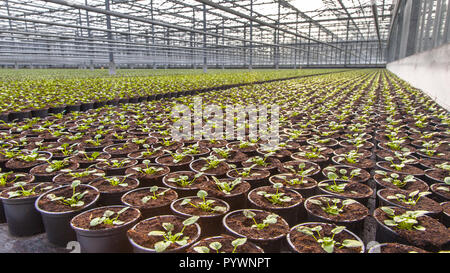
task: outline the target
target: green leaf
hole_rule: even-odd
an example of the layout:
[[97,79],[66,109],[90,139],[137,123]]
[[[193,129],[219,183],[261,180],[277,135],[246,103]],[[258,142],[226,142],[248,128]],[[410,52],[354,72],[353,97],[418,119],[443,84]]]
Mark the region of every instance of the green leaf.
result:
[[193,224],[197,222],[200,217],[198,216],[193,216],[183,221],[183,225],[186,226],[192,225]]
[[196,251],[198,253],[210,253],[210,249],[208,247],[202,246],[198,246],[200,247],[195,247],[193,248],[195,252]]
[[155,246],[155,251],[159,253],[159,252],[163,252],[164,251],[170,246],[171,242],[169,241],[162,241],[155,243],[154,248]]
[[247,242],[247,238],[245,237],[241,238],[238,238],[232,241],[231,243],[233,247],[237,247],[242,245],[246,243]]
[[156,231],[150,231],[148,234],[148,236],[165,236],[166,234],[166,232],[162,231],[158,231],[154,230]]
[[351,248],[362,247],[363,245],[360,241],[356,240],[347,239],[342,242],[342,246],[349,248]]

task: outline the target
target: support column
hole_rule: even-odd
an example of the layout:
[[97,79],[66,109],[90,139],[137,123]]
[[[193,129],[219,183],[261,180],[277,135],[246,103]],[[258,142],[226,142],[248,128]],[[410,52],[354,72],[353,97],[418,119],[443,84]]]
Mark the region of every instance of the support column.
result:
[[203,39],[203,72],[206,73],[208,72],[207,59],[207,51],[206,53],[207,47],[206,48],[207,39],[206,34],[207,30],[206,11],[206,6],[207,5],[203,4],[203,32],[204,30]]
[[[115,75],[116,73],[116,65],[114,59],[114,55],[111,42],[109,42],[109,48],[108,46],[109,54],[109,74],[111,75]],[[114,40],[112,39],[111,24],[111,20],[110,15],[107,14],[106,16],[106,20],[107,30],[109,30],[107,33],[107,37],[109,41],[110,41]],[[105,9],[108,11],[110,11],[110,0],[105,0]]]

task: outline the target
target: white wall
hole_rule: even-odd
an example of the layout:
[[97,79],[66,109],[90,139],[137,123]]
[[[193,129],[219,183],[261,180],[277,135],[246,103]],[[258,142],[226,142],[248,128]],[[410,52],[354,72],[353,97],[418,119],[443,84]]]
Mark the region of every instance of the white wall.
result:
[[420,89],[427,94],[439,104],[450,112],[450,43],[440,47],[414,55],[399,60],[388,64],[386,68],[416,88]]

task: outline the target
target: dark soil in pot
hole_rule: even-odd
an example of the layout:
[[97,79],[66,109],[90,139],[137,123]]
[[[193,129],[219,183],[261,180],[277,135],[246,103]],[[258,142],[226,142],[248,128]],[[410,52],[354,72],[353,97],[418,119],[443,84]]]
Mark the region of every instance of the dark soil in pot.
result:
[[425,170],[428,169],[436,169],[439,167],[436,165],[442,165],[440,164],[447,162],[443,160],[430,159],[428,158],[422,158],[419,160],[419,164],[421,168]]
[[[280,216],[291,226],[303,221],[306,219],[306,212],[303,206],[304,199],[299,193],[291,189],[283,188],[276,189],[272,186],[264,186],[253,189],[249,192],[248,197],[250,208],[263,210],[272,212]],[[283,197],[289,197],[291,200],[287,202],[279,202],[273,203],[263,195],[259,194],[261,191],[265,192],[269,194],[283,194]]]
[[[231,211],[246,208],[247,206],[247,195],[251,187],[248,182],[243,181],[232,189],[229,193],[225,193],[225,192],[220,190],[220,189],[213,179],[211,179],[207,182],[203,183],[199,185],[199,188],[206,191],[208,194],[210,196],[223,200],[229,204]],[[222,178],[218,180],[221,182],[225,182],[229,183],[235,180],[235,179],[226,178]]]
[[[95,163],[95,167],[105,172],[107,176],[118,176],[125,175],[126,170],[129,168],[133,167],[138,164],[137,160],[134,160],[126,158],[117,158],[115,159],[110,159],[106,161],[110,164],[109,165],[105,162],[100,162],[96,164]],[[122,165],[119,166],[114,166],[114,160]]]
[[36,182],[52,182],[53,178],[59,174],[63,173],[61,170],[65,169],[73,171],[74,170],[78,169],[79,165],[77,162],[72,162],[74,161],[67,160],[66,165],[60,170],[57,170],[49,172],[47,169],[51,166],[49,163],[45,163],[32,168],[29,172],[36,177]]
[[[269,185],[269,184],[268,180],[270,176],[270,172],[265,170],[252,169],[250,170],[245,170],[241,168],[237,168],[239,169],[234,169],[227,172],[227,176],[232,179],[241,178],[245,181],[249,183],[251,185],[251,189],[253,189],[257,187]],[[245,172],[247,174],[242,174]]]
[[308,198],[316,194],[317,183],[318,184],[316,180],[310,177],[303,177],[290,173],[282,173],[270,177],[268,181],[272,184],[278,183],[282,183],[285,188],[294,190],[299,193],[300,193],[303,198]]
[[368,248],[368,253],[398,254],[403,253],[409,253],[413,252],[420,253],[429,253],[429,252],[417,247],[396,243],[382,243],[384,244],[379,244],[374,246],[369,249]]
[[[400,207],[406,210],[422,210],[429,211],[428,216],[435,218],[439,218],[442,211],[440,204],[433,200],[425,196],[421,197],[415,205],[411,204],[407,204],[397,199],[388,199],[389,196],[395,196],[395,194],[401,194],[405,196],[408,201],[409,197],[409,193],[401,190],[389,189],[382,189],[377,192],[377,196],[380,200],[380,206],[393,206]],[[415,196],[417,197],[412,198],[413,200],[417,200],[419,196]]]
[[[376,240],[381,243],[390,242],[395,242],[415,246],[431,252],[436,252],[442,250],[448,249],[450,240],[450,232],[444,225],[434,218],[427,216],[420,216],[415,219],[419,222],[416,224],[425,228],[425,230],[407,229],[401,229],[397,227],[389,227],[383,222],[391,219],[388,214],[379,208],[378,208],[372,213],[377,223],[377,229]],[[388,207],[394,211],[395,215],[401,215],[407,211],[398,207]]]
[[209,149],[218,148],[223,148],[227,146],[228,142],[227,140],[201,140],[199,141],[198,142],[199,146],[204,147],[211,148]]
[[156,216],[169,214],[171,213],[170,204],[175,200],[179,198],[177,192],[171,189],[162,187],[158,187],[156,191],[152,192],[150,191],[151,187],[146,187],[133,190],[126,193],[121,197],[121,201],[124,205],[136,208],[140,210],[143,219],[145,219]]
[[233,150],[229,151],[228,156],[226,157],[224,157],[220,154],[213,150],[211,153],[211,155],[213,155],[219,158],[220,159],[225,159],[227,163],[236,165],[238,167],[242,167],[242,162],[248,160],[249,156],[239,151]]
[[443,183],[445,179],[445,178],[450,176],[450,172],[442,169],[429,169],[425,171],[425,181],[430,185],[434,183]]
[[259,157],[252,157],[242,163],[242,167],[244,168],[248,168],[254,165],[255,170],[256,169],[265,170],[269,171],[272,175],[278,173],[278,168],[281,164],[281,162],[279,159],[272,157],[268,157],[262,165],[258,164],[255,160],[259,159],[263,159],[264,158],[257,156]]
[[198,223],[186,226],[183,230],[183,222],[185,218],[169,215],[162,215],[147,219],[139,222],[127,232],[128,238],[133,247],[135,253],[156,253],[155,246],[156,243],[162,241],[162,236],[153,236],[147,235],[152,231],[165,231],[162,223],[171,223],[174,227],[174,233],[183,231],[183,237],[184,236],[188,237],[186,245],[180,246],[174,243],[171,243],[164,252],[169,253],[182,253],[200,238],[201,228]]
[[406,164],[405,165],[401,170],[397,170],[395,167],[391,167],[391,163],[386,161],[381,161],[376,163],[376,166],[380,169],[389,172],[393,172],[401,174],[412,175],[416,176],[420,178],[424,176],[424,172],[422,169]]
[[50,191],[42,195],[36,200],[35,207],[41,214],[48,241],[58,246],[65,247],[69,241],[76,241],[76,234],[70,226],[70,221],[75,215],[92,208],[96,206],[96,202],[100,196],[100,192],[96,188],[86,185],[81,185],[76,188],[76,193],[82,193],[86,192],[80,200],[85,203],[81,206],[72,207],[63,203],[62,201],[53,201],[49,198],[49,194],[53,194],[57,197],[71,198],[73,194],[73,188],[70,186],[61,187]]
[[155,163],[155,159],[165,154],[163,150],[151,150],[153,149],[148,150],[144,149],[146,150],[141,150],[133,152],[128,154],[127,157],[134,160],[138,160],[139,163],[141,163],[145,160],[150,160],[150,162]]
[[[347,198],[338,197],[330,195],[316,195],[305,200],[305,208],[307,212],[308,221],[316,221],[336,224],[337,225],[346,226],[350,230],[354,232],[358,235],[362,234],[364,221],[369,214],[369,209],[362,204],[354,200],[349,204],[343,203]],[[318,200],[323,204],[321,205],[315,204],[309,200]],[[332,213],[326,211],[331,206],[335,206],[338,208],[334,208]]]
[[431,184],[430,188],[433,194],[430,198],[431,198],[438,202],[445,202],[450,200],[450,185],[448,185],[444,183],[436,183],[432,185]]
[[[362,247],[341,247],[336,245],[333,249],[333,253],[364,253],[364,244],[360,238],[356,235],[350,231],[346,229],[341,232],[337,234],[333,234],[331,231],[338,226],[334,224],[324,223],[318,223],[311,222],[309,223],[303,223],[293,227],[287,236],[287,240],[290,247],[293,252],[298,253],[328,253],[322,248],[321,244],[316,241],[313,236],[307,235],[297,230],[300,227],[304,226],[309,228],[313,228],[317,226],[321,226],[322,228],[320,232],[320,238],[326,237],[333,238],[333,240],[340,244],[345,240],[356,240],[361,243]],[[318,240],[319,238],[315,232],[314,235]]]
[[[368,184],[367,183],[371,176],[370,173],[363,169],[348,166],[342,165],[331,165],[327,167],[325,167],[322,171],[322,176],[327,177],[330,172],[334,173],[338,176],[337,180],[342,180],[350,182],[355,182],[364,184]],[[356,173],[351,174],[353,173],[352,172],[356,171]]]
[[198,253],[194,248],[201,247],[206,247],[210,249],[210,253],[215,253],[215,250],[210,248],[210,243],[217,242],[221,244],[220,253],[264,253],[263,249],[251,242],[247,241],[242,245],[241,245],[236,248],[231,243],[238,238],[228,235],[224,234],[220,236],[211,237],[203,239],[194,244],[188,249],[187,248],[186,253]]
[[[139,187],[162,186],[163,186],[162,182],[162,178],[170,172],[170,168],[168,167],[150,163],[149,165],[143,164],[139,164],[133,167],[127,169],[125,172],[126,175],[131,175],[139,180]],[[149,174],[144,171],[148,168],[154,168],[156,172]]]
[[51,183],[30,183],[23,186],[23,190],[30,191],[35,188],[34,192],[27,196],[10,197],[9,192],[13,192],[22,189],[19,186],[8,188],[4,190],[0,193],[0,198],[2,202],[6,220],[8,224],[8,230],[11,235],[20,237],[25,236],[30,236],[36,234],[42,233],[45,231],[41,215],[35,208],[35,202],[40,195],[56,187]]
[[362,158],[369,158],[371,157],[373,153],[371,151],[364,149],[357,149],[357,150],[353,147],[343,147],[345,148],[340,148],[336,149],[333,151],[333,155],[336,156],[344,154],[348,154],[348,153],[353,151],[357,151],[358,155]]
[[188,171],[190,170],[189,165],[193,160],[193,156],[186,155],[181,161],[177,162],[176,163],[172,155],[162,155],[164,156],[157,157],[155,160],[156,163],[170,168],[171,172],[184,171]]
[[[385,161],[386,156],[387,157],[391,157],[394,158],[394,161],[396,163],[395,161],[399,161],[396,159],[398,158],[395,153],[390,151],[384,150],[378,150],[376,153],[376,157],[377,161]],[[418,167],[419,161],[420,160],[416,157],[412,155],[406,155],[405,158],[409,160],[413,160],[408,164]],[[399,163],[401,162],[397,162]]]
[[195,160],[190,163],[190,169],[198,173],[204,173],[205,175],[212,176],[221,177],[225,177],[227,172],[230,170],[230,166],[224,161],[221,161],[215,168],[205,169],[203,169],[208,167],[208,163],[206,159],[201,158],[196,160]]
[[[387,172],[387,176],[375,173],[374,177],[374,181],[376,182],[378,189],[385,188],[397,189],[407,191],[409,192],[419,190],[420,192],[429,191],[429,186],[425,182],[420,179],[413,176],[411,181],[406,183],[402,183],[408,175],[402,174],[398,174],[399,177],[396,179],[391,178],[390,175],[394,173],[390,172]],[[399,180],[397,181],[401,183],[394,184],[395,180]]]
[[249,156],[254,156],[257,154],[257,150],[259,147],[260,146],[256,143],[249,143],[245,145],[238,141],[239,142],[232,142],[227,144],[226,147],[232,149],[232,150],[236,150],[246,154]]
[[175,151],[179,149],[184,146],[184,143],[182,142],[175,141],[171,140],[167,140],[167,143],[166,143],[162,140],[159,141],[151,146],[153,150],[159,148],[163,150]]
[[[367,205],[369,199],[374,193],[373,189],[367,185],[355,182],[351,182],[340,180],[332,181],[334,180],[326,180],[318,183],[318,191],[322,194],[326,194],[335,196],[340,197],[353,199],[365,205]],[[338,186],[346,185],[338,190],[332,189],[335,184]]]
[[358,168],[365,169],[366,171],[370,171],[371,169],[375,167],[375,162],[372,160],[368,158],[360,158],[356,159],[356,162],[353,162],[346,159],[345,156],[339,155],[337,156],[333,156],[332,158],[332,162],[337,165],[341,165]]
[[175,190],[178,194],[180,198],[196,195],[201,185],[209,181],[209,177],[202,175],[196,178],[197,173],[190,171],[180,171],[178,172],[172,172],[163,177],[162,183],[165,186]]
[[[293,173],[298,175],[307,177],[311,177],[317,180],[322,178],[320,174],[320,166],[317,164],[312,162],[306,161],[289,161],[287,162],[283,162],[279,168],[278,167],[278,172],[281,173]],[[304,163],[304,167],[302,169],[301,167]]]
[[111,155],[107,153],[101,152],[86,152],[85,154],[83,153],[79,153],[70,158],[72,159],[70,160],[77,162],[80,166],[78,167],[83,168],[87,168],[100,162],[99,159],[103,160],[107,160],[111,158]]
[[[132,252],[132,247],[126,235],[128,230],[140,219],[141,215],[138,209],[128,207],[128,209],[124,211],[118,216],[118,212],[122,211],[126,207],[122,206],[108,206],[106,207],[95,208],[84,212],[76,216],[71,220],[70,225],[75,231],[77,236],[77,240],[80,244],[82,253],[117,253]],[[111,219],[117,218],[120,224],[112,224],[101,223],[91,227],[92,220],[98,217],[102,217],[107,210],[114,212],[114,214],[108,218]]]
[[[131,190],[136,189],[139,185],[139,181],[135,178],[129,177],[125,177],[115,176],[117,177],[112,177],[98,178],[88,184],[96,188],[101,192],[100,197],[98,201],[99,205],[103,206],[114,205],[121,205],[121,199],[122,195]],[[116,179],[116,181],[120,181],[120,185],[114,185],[106,179]]]
[[255,224],[254,220],[258,223],[262,223],[267,217],[273,213],[267,211],[250,209],[255,215],[253,219],[246,217],[243,212],[246,210],[238,210],[228,213],[223,220],[223,224],[228,233],[234,236],[241,237],[247,237],[248,241],[254,243],[264,249],[264,253],[279,253],[286,236],[289,231],[289,225],[281,216],[276,216],[277,222],[269,225],[263,229],[259,229],[255,227],[251,227]]
[[441,221],[448,229],[450,226],[450,203],[448,200],[447,202],[443,202],[440,204],[443,210]]
[[[284,148],[279,148],[271,154],[271,158],[272,157],[276,158],[282,162],[286,162],[292,160],[291,155],[295,152]],[[264,156],[269,153],[269,152],[263,149],[263,148],[259,148],[258,147],[257,152],[260,156]]]
[[127,157],[128,154],[139,150],[139,145],[132,143],[122,143],[120,144],[115,144],[108,146],[103,149],[103,152],[110,154],[112,158],[122,158]]
[[[27,173],[34,167],[41,164],[45,163],[46,162],[42,160],[26,161],[22,160],[19,158],[13,158],[9,160],[8,160],[5,165],[6,168],[15,172],[22,172]],[[37,152],[41,155],[38,157],[46,160],[50,160],[52,158],[52,154],[48,152]]]
[[[222,224],[222,220],[225,214],[230,210],[230,206],[223,200],[211,197],[206,197],[206,201],[210,200],[214,201],[211,206],[212,207],[220,206],[225,209],[222,211],[206,211],[198,208],[199,203],[203,202],[203,200],[196,196],[191,196],[189,197],[181,198],[172,202],[171,207],[172,212],[176,215],[184,218],[188,218],[194,216],[198,216],[200,217],[198,221],[202,231],[201,238],[204,238],[212,236],[219,235],[224,232]],[[189,204],[181,205],[184,199],[191,199],[190,203],[198,207],[195,207]]]
[[105,147],[115,144],[114,143],[112,140],[108,139],[101,139],[98,144],[89,143],[87,139],[83,142],[79,144],[79,147],[87,152],[93,152],[95,151],[102,152]]
[[106,175],[104,171],[98,169],[92,168],[88,168],[86,169],[79,169],[69,172],[63,172],[59,174],[53,178],[53,183],[61,185],[67,185],[72,183],[73,181],[78,180],[83,184],[87,184],[101,177]]
[[205,147],[199,147],[195,150],[194,151],[192,145],[186,145],[176,150],[177,153],[184,153],[191,156],[196,160],[202,157],[206,157],[210,154],[211,150],[209,148]]

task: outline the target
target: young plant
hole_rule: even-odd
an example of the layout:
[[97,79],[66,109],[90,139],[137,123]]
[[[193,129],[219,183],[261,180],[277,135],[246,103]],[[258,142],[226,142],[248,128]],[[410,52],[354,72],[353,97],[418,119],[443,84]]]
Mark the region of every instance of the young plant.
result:
[[273,183],[273,188],[276,189],[276,193],[275,194],[271,194],[264,191],[258,191],[257,194],[262,196],[264,197],[270,202],[275,205],[279,205],[288,202],[289,202],[293,199],[291,197],[285,196],[285,193],[279,192],[279,189],[283,187],[283,184],[281,183],[275,183],[274,185]]
[[57,160],[47,161],[48,165],[46,169],[45,170],[47,173],[51,173],[62,170],[63,169],[70,164],[69,160],[65,159],[63,160]]
[[188,204],[192,206],[205,212],[220,213],[226,211],[226,207],[220,206],[212,206],[216,201],[211,199],[207,200],[206,199],[207,195],[208,195],[206,191],[202,190],[201,190],[197,192],[197,197],[203,200],[197,204],[198,205],[193,204],[191,199],[187,198],[183,199],[183,200],[180,205],[183,206]]
[[407,184],[408,183],[413,182],[417,181],[416,180],[413,175],[408,175],[401,179],[399,174],[395,173],[388,174],[387,172],[380,170],[376,170],[375,173],[384,176],[384,178],[382,178],[382,181],[386,182],[391,183],[395,186],[400,188],[404,188]]
[[271,224],[273,224],[277,223],[277,218],[279,217],[275,214],[270,214],[262,221],[264,222],[258,223],[254,218],[256,215],[253,211],[249,210],[244,210],[243,213],[246,218],[252,219],[254,223],[251,227],[259,230],[262,230],[267,227]]
[[167,189],[160,193],[156,194],[159,188],[158,186],[151,186],[149,192],[150,190],[151,195],[145,196],[142,198],[141,199],[142,203],[146,204],[148,201],[153,200],[157,200],[160,196],[164,196],[166,192],[167,192],[171,189]]
[[131,174],[130,174],[123,176],[121,180],[118,176],[108,177],[104,177],[104,180],[108,182],[110,185],[115,187],[117,186],[124,187],[128,187],[128,183],[125,182],[127,178],[131,176]]
[[311,175],[309,174],[314,171],[314,167],[310,167],[309,169],[304,170],[306,166],[306,164],[302,162],[297,166],[299,170],[297,171],[294,166],[289,165],[284,167],[287,169],[292,173],[293,173],[296,175],[302,177],[307,176]]
[[[20,189],[13,191],[11,191],[7,192],[8,196],[8,198],[26,197],[31,196],[36,194],[36,188],[43,184],[41,183],[35,186],[28,190],[25,190],[23,186],[24,186],[27,184],[23,182],[18,182],[14,184],[14,187],[20,187]],[[50,189],[54,186],[46,186],[48,187],[44,187],[41,191],[45,191]]]
[[341,169],[337,170],[337,168],[330,166],[323,169],[329,172],[331,172],[338,176],[336,179],[339,180],[344,180],[351,181],[354,177],[358,177],[361,173],[361,169],[357,168],[352,170],[349,174],[347,169]]
[[[5,187],[8,183],[10,184],[14,184],[16,180],[18,180],[20,178],[25,176],[25,174],[19,174],[19,173],[14,175],[14,179],[10,181],[8,181],[9,176],[15,173],[11,171],[12,172],[0,173],[0,187]],[[1,172],[1,168],[0,170]]]
[[333,181],[333,184],[330,185],[329,183],[322,183],[319,185],[324,186],[325,186],[326,189],[333,192],[340,193],[344,192],[346,187],[348,183],[343,183],[337,184],[336,181],[339,178],[337,174],[333,172],[329,172],[327,175],[328,179]]
[[175,163],[176,164],[181,162],[187,155],[184,153],[178,153],[167,150],[164,151],[169,154],[170,154],[173,159],[173,163]]
[[234,180],[229,182],[225,181],[221,181],[214,176],[212,177],[213,179],[215,184],[221,192],[222,192],[227,195],[231,194],[231,193],[236,186],[242,183],[242,178],[238,178]]
[[149,166],[150,163],[152,163],[148,160],[144,160],[143,163],[146,167],[144,168],[140,167],[136,167],[132,168],[134,170],[142,174],[147,175],[153,175],[159,172],[164,170],[164,168],[155,166]]
[[308,202],[320,206],[322,210],[326,212],[327,214],[336,216],[341,214],[344,211],[344,207],[354,203],[356,203],[356,201],[351,199],[347,199],[343,200],[337,198],[319,197],[320,198],[309,199]]
[[230,157],[231,153],[233,150],[229,148],[213,148],[212,150],[216,153],[221,157],[227,159]]
[[[105,224],[109,226],[115,226],[124,224],[124,222],[118,219],[122,213],[123,213],[131,207],[125,207],[116,213],[115,212],[110,210],[106,210],[103,215],[104,216],[93,218],[90,222],[90,226],[93,227],[97,226],[101,224]],[[114,218],[110,218],[115,214],[117,215]]]
[[[321,245],[322,249],[328,253],[333,253],[336,246],[340,249],[345,247],[348,248],[357,248],[363,246],[361,242],[357,240],[347,239],[343,240],[342,242],[338,242],[334,240],[335,235],[341,233],[347,227],[343,226],[338,226],[331,230],[332,236],[330,237],[321,236],[320,232],[322,229],[321,225],[311,228],[304,226],[298,226],[297,231],[313,237],[317,242]],[[317,234],[317,238],[314,234],[315,231]]]
[[[219,242],[213,242],[209,244],[209,247],[203,246],[198,247],[194,247],[194,250],[198,253],[210,253],[210,249],[214,250],[217,253],[219,253],[219,251],[222,247],[222,244]],[[232,241],[231,244],[233,247],[232,253],[235,253],[237,248],[238,247],[245,244],[247,240],[246,236],[242,238],[238,238]]]
[[396,216],[394,210],[388,207],[381,207],[380,209],[387,214],[390,219],[384,220],[384,224],[390,227],[395,227],[400,229],[426,231],[425,227],[419,225],[417,218],[426,215],[428,211],[419,210],[415,211],[407,211],[404,213]]
[[169,182],[175,183],[181,187],[189,187],[194,184],[194,183],[197,179],[203,175],[203,173],[197,173],[191,181],[189,178],[189,176],[181,175],[181,176],[168,179],[168,183]]
[[206,161],[206,164],[199,170],[203,172],[209,170],[217,168],[221,162],[223,162],[226,160],[224,159],[218,159],[216,156],[212,155],[210,156],[205,158],[201,158]]
[[80,207],[84,206],[84,201],[80,200],[90,191],[86,190],[82,193],[78,192],[76,192],[76,188],[82,183],[78,180],[74,180],[71,185],[72,191],[72,196],[69,198],[61,197],[63,196],[58,197],[54,194],[48,194],[47,197],[53,202],[54,202],[58,201],[67,206],[74,207]]
[[[407,197],[403,194],[398,193],[398,194],[392,195],[385,197],[389,200],[396,200],[402,203],[409,205],[415,206],[421,197],[431,194],[431,192],[419,192],[419,190],[415,190],[417,191],[410,192]],[[416,197],[417,195],[417,199]]]
[[170,245],[175,244],[179,246],[183,246],[187,244],[190,238],[188,236],[184,236],[184,231],[186,227],[196,223],[200,217],[196,216],[193,216],[183,221],[183,229],[179,232],[175,232],[175,226],[171,223],[164,222],[162,225],[165,231],[150,231],[147,236],[159,236],[163,237],[163,241],[158,241],[154,246],[156,252],[162,252],[166,250]]

